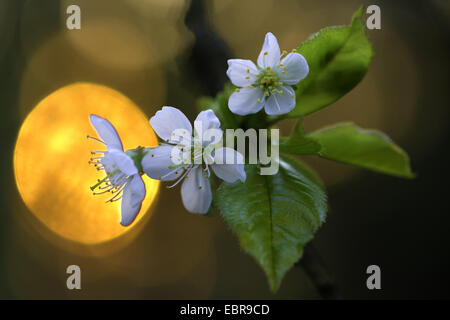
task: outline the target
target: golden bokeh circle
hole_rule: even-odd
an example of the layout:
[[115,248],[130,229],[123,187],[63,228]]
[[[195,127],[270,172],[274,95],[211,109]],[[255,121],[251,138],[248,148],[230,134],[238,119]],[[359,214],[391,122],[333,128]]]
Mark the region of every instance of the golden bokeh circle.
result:
[[140,213],[131,226],[127,227],[120,226],[120,202],[105,203],[109,195],[93,196],[89,186],[105,175],[88,164],[91,150],[105,150],[102,144],[86,138],[86,135],[96,136],[95,130],[90,126],[89,115],[96,114],[108,119],[115,127],[121,137],[125,150],[143,146],[149,147],[157,145],[157,139],[146,117],[134,103],[122,94],[108,87],[89,83],[76,83],[64,87],[50,94],[39,103],[26,118],[19,132],[14,154],[14,169],[17,186],[25,203],[32,213],[47,227],[55,233],[67,239],[86,244],[97,244],[116,238],[138,225],[150,207],[155,200],[159,189],[159,182],[143,176],[147,193]]

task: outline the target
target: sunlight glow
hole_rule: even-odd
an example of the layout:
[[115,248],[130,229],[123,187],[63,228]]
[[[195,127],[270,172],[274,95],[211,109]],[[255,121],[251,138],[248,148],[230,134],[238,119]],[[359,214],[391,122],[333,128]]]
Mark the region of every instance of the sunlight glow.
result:
[[125,150],[141,146],[151,147],[157,145],[157,139],[146,117],[133,102],[117,91],[100,85],[85,83],[75,83],[55,91],[41,101],[26,118],[19,133],[14,154],[14,167],[17,186],[26,205],[31,211],[44,225],[57,234],[67,239],[86,244],[95,244],[107,241],[117,237],[134,228],[146,213],[151,214],[153,210],[148,210],[155,201],[159,187],[159,182],[143,176],[147,192],[141,211],[133,224],[129,227],[123,227],[119,224],[120,214],[120,201],[113,203],[105,203],[109,195],[93,196],[89,187],[103,174],[88,164],[91,151],[106,149],[100,143],[87,139],[86,135],[97,136],[89,121],[89,114],[96,114],[108,119],[115,127],[121,137]]

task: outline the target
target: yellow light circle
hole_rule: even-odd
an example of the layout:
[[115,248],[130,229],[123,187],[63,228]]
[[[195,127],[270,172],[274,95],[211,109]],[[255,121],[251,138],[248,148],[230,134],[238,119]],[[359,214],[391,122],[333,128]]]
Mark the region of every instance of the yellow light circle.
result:
[[133,102],[119,92],[104,86],[88,83],[75,83],[55,91],[41,101],[26,118],[19,132],[14,154],[14,166],[16,182],[20,193],[26,205],[45,226],[62,237],[85,244],[96,244],[110,240],[123,234],[137,225],[155,200],[159,187],[159,181],[143,176],[146,187],[146,196],[139,215],[130,227],[120,226],[120,202],[104,203],[112,196],[109,194],[94,196],[90,188],[98,179],[104,177],[104,172],[100,172],[88,164],[92,150],[105,150],[105,146],[95,141],[87,139],[86,135],[97,136],[89,121],[89,114],[95,114],[107,119],[113,124],[121,138],[125,150],[142,146],[149,147],[157,145],[157,139],[146,117]]

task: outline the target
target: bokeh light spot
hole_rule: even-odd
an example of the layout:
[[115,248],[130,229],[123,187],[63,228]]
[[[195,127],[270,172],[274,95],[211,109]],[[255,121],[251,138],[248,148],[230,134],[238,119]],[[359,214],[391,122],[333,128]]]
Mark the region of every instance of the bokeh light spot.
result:
[[88,83],[77,83],[62,88],[50,94],[39,103],[26,118],[19,132],[14,154],[14,166],[16,182],[20,193],[26,205],[39,220],[52,231],[65,238],[85,244],[95,244],[107,241],[117,237],[132,229],[141,222],[143,216],[152,212],[149,208],[156,198],[160,182],[143,176],[147,192],[141,211],[133,224],[126,228],[120,225],[120,201],[113,203],[105,203],[109,196],[93,196],[89,186],[104,175],[87,164],[93,150],[104,150],[104,145],[87,139],[86,135],[97,136],[89,121],[89,114],[96,114],[108,119],[115,127],[121,137],[125,150],[143,146],[149,147],[157,145],[157,139],[149,124],[148,119],[133,102],[119,92],[104,86]]

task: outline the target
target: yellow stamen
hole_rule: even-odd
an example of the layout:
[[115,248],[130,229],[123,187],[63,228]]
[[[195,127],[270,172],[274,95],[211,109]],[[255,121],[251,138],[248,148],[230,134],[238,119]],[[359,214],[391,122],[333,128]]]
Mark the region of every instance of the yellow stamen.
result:
[[236,92],[240,92],[240,89],[238,88],[235,89]]

